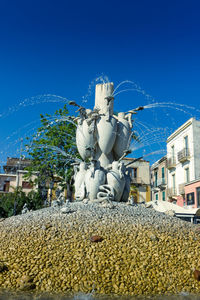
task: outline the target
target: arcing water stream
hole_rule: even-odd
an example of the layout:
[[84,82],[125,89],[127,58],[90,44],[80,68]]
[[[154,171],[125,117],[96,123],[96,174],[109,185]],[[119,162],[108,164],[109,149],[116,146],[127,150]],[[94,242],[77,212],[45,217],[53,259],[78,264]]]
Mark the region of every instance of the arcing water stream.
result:
[[[159,149],[163,154],[166,147],[166,140],[168,136],[190,117],[200,117],[200,110],[195,107],[169,101],[163,102],[164,101],[159,102],[150,95],[136,83],[126,79],[117,85],[113,93],[117,107],[122,111],[122,100],[118,98],[132,91],[136,93],[133,98],[139,95],[143,97],[143,100],[139,99],[139,105],[143,104],[144,111],[135,117],[134,128],[139,141],[133,140],[131,144],[132,156],[137,157],[141,156],[143,154],[148,155],[152,162],[159,158],[159,154],[155,155]],[[39,119],[37,116],[35,119],[19,127],[16,125],[14,129],[8,136],[4,136],[4,132],[1,134],[2,138],[0,142],[0,164],[4,164],[7,156],[19,156],[20,148],[20,144],[22,140],[36,132],[39,125]],[[37,105],[53,103],[55,104],[59,103],[68,104],[69,99],[56,95],[46,94],[28,98],[0,113],[0,125],[7,122],[9,127],[9,119],[23,110]],[[89,85],[87,93],[82,98],[82,105],[86,106],[90,106],[90,99],[94,93],[94,84],[108,82],[109,80],[107,76],[101,76],[91,81]],[[49,117],[50,125],[56,122],[67,121],[74,122],[68,118],[63,117],[61,118]],[[129,109],[136,105],[131,102],[129,105]],[[32,111],[26,113],[32,115]],[[26,155],[25,148],[23,154]],[[155,153],[151,155],[150,153]]]

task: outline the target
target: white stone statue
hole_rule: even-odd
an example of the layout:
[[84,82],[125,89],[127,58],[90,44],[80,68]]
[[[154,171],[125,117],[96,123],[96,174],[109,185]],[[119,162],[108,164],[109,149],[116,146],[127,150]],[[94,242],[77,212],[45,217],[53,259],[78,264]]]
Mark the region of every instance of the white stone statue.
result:
[[75,186],[75,199],[79,201],[83,200],[86,196],[86,192],[85,177],[87,171],[87,167],[85,162],[81,162],[79,166],[79,171],[76,172],[74,176]]
[[119,159],[123,154],[126,149],[127,149],[130,136],[132,132],[131,130],[132,128],[132,123],[130,122],[130,118],[131,114],[129,114],[125,116],[125,113],[121,112],[122,113],[118,113],[118,116],[117,121],[118,119],[117,126],[117,135],[115,141],[115,143],[113,149],[115,157],[115,159]]
[[74,166],[75,194],[75,198],[78,202],[84,200],[84,202],[90,201],[94,202],[117,201],[128,201],[130,186],[130,172],[125,166],[122,161],[125,156],[130,153],[129,148],[132,135],[132,115],[137,110],[141,110],[142,106],[137,109],[128,111],[126,114],[122,112],[117,116],[113,115],[113,105],[114,99],[113,94],[114,88],[113,83],[96,84],[95,101],[95,106],[93,110],[82,107],[73,102],[69,103],[78,107],[78,111],[80,116],[76,119],[77,123],[76,140],[78,150],[83,160],[79,165]]
[[97,194],[99,190],[99,186],[100,186],[106,183],[105,182],[106,178],[104,169],[101,167],[99,161],[92,161],[89,168],[88,169],[85,176],[85,181],[87,194],[87,198],[91,201],[92,201],[95,199],[97,199]]
[[28,203],[25,203],[22,209],[21,214],[25,214],[25,213],[29,212],[29,210],[27,204]]

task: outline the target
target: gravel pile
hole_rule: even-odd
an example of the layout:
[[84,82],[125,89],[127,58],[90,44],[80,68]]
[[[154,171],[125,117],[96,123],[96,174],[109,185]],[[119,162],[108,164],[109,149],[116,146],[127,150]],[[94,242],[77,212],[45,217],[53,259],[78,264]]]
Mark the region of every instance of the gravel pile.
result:
[[61,207],[51,207],[17,216],[0,221],[0,289],[39,292],[56,292],[61,293],[76,292],[104,294],[131,295],[145,295],[191,293],[199,294],[200,290],[200,283],[193,277],[193,268],[200,269],[199,255],[200,251],[200,231],[198,225],[194,225],[176,218],[157,212],[151,208],[146,208],[141,205],[135,206],[130,206],[126,204],[114,203],[110,208],[95,204],[71,203]]

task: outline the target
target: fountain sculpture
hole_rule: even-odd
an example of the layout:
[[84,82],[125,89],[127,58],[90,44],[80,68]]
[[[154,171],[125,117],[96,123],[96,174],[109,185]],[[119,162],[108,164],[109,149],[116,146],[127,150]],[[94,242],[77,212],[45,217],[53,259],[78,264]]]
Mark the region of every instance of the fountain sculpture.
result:
[[95,98],[95,106],[93,110],[77,105],[73,100],[70,104],[78,107],[79,116],[75,119],[77,123],[76,139],[77,147],[83,161],[74,165],[75,195],[75,199],[78,201],[86,200],[84,201],[98,202],[121,201],[125,202],[128,201],[130,186],[130,169],[123,162],[123,158],[130,152],[129,148],[132,136],[132,115],[142,108],[135,109],[126,113],[120,112],[117,116],[113,114],[113,105],[114,99],[113,95],[114,87],[113,83],[107,83],[96,85]]

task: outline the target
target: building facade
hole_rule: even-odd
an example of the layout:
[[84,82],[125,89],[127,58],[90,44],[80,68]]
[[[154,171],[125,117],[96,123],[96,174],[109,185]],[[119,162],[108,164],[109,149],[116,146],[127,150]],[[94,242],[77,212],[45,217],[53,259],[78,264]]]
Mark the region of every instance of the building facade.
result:
[[185,185],[185,201],[187,206],[190,206],[195,208],[199,208],[200,206],[200,179],[198,179],[186,184]]
[[160,200],[165,201],[168,199],[167,190],[167,157],[165,156],[163,157],[152,165],[151,168],[151,191],[152,191],[151,195],[151,199],[154,200]]
[[200,121],[198,121],[194,118],[191,118],[180,127],[173,133],[168,137],[167,142],[167,157],[168,179],[168,198],[174,201],[181,206],[188,206],[197,207],[197,202],[191,200],[192,195],[186,196],[191,193],[189,187],[192,183],[193,188],[197,189],[199,187],[195,183],[193,186],[193,182],[198,182],[198,179],[200,179]]
[[124,158],[124,161],[125,165],[129,164],[130,171],[131,175],[130,197],[133,197],[135,203],[138,203],[147,202],[151,200],[151,196],[150,177],[150,166],[149,161],[146,161],[142,159],[140,159],[136,161],[135,162],[133,158]]
[[[133,197],[135,203],[139,203],[149,201],[151,200],[150,171],[150,167],[149,162],[142,159],[137,160],[136,162],[134,158],[124,158],[125,165],[130,165],[128,166],[131,176],[130,197]],[[13,192],[17,187],[21,187],[23,191],[27,194],[32,190],[38,189],[27,181],[24,177],[27,171],[23,170],[32,162],[27,159],[11,158],[7,158],[7,162],[4,168],[4,173],[0,175],[0,193],[4,193]],[[59,189],[59,179],[55,175],[55,180],[52,184],[52,186],[48,186],[48,192],[47,196],[50,202],[56,198],[56,190]],[[37,175],[33,175],[32,181],[33,181]],[[66,190],[64,195],[66,198]]]
[[[29,159],[25,159],[13,158],[8,157],[6,165],[4,166],[3,167],[5,173],[1,174],[0,175],[0,193],[4,193],[13,192],[17,187],[21,187],[23,191],[27,194],[28,193],[35,188],[28,180],[23,177],[26,173],[25,168],[29,165],[31,161]],[[34,180],[36,176],[33,176],[32,180]]]

